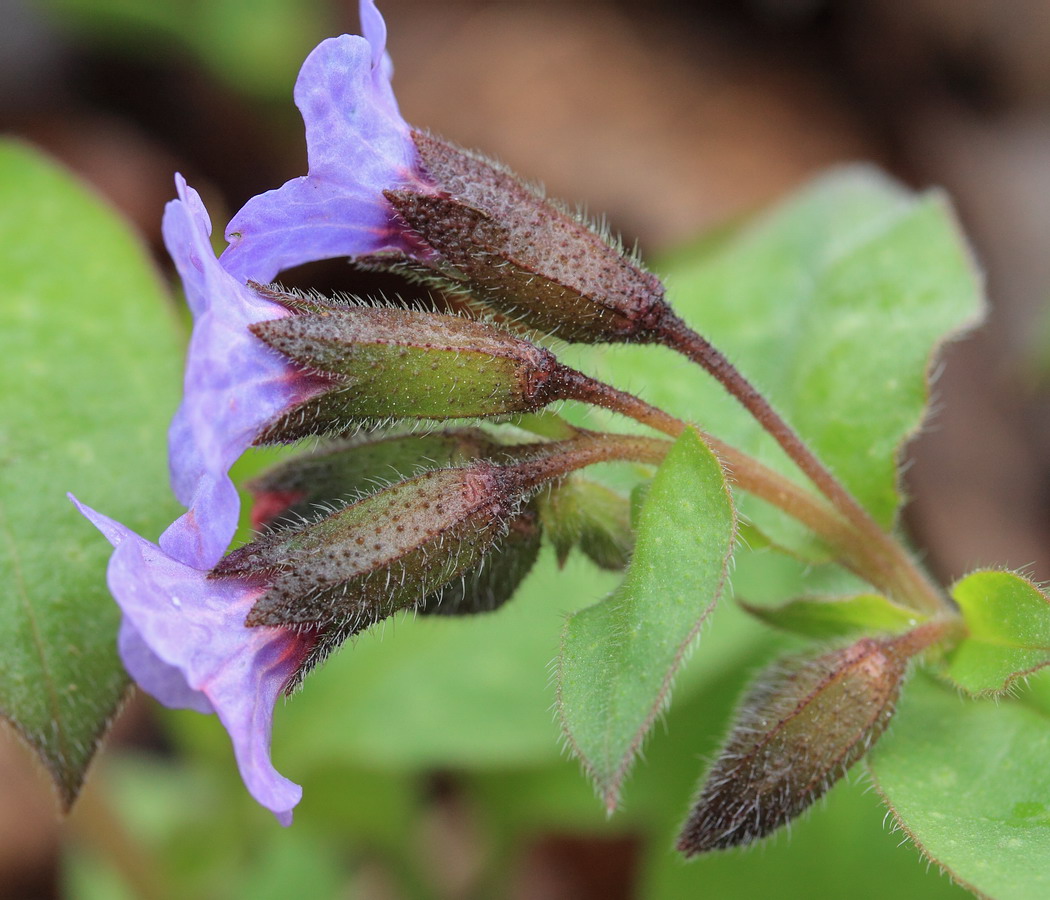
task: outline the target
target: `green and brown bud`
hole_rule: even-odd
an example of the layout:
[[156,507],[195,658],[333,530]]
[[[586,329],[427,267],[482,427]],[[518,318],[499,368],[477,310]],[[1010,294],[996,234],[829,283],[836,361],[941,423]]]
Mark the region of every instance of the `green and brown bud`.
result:
[[572,548],[576,546],[598,566],[610,570],[622,570],[628,563],[634,544],[634,535],[631,525],[630,500],[605,485],[575,474],[552,485],[537,498],[542,524],[555,549],[559,565],[564,565]]
[[[393,477],[404,478],[418,473],[421,469],[463,465],[479,459],[497,460],[506,455],[506,448],[478,429],[466,428],[425,434],[391,435],[339,442],[281,463],[247,485],[255,497],[252,514],[255,529],[278,527],[278,520],[290,521],[316,518],[320,510],[330,510],[374,491]],[[494,610],[510,599],[537,559],[542,531],[537,511],[530,506],[508,523],[506,535],[495,543],[485,558],[475,567],[425,599],[418,608],[421,614],[466,615]]]
[[537,410],[551,401],[549,382],[559,366],[550,352],[494,326],[457,316],[361,305],[304,310],[299,303],[288,303],[298,314],[251,325],[252,333],[307,371],[322,375],[333,384],[329,390],[288,410],[261,432],[256,443],[292,441],[311,434],[344,433],[364,423],[401,419],[443,420],[497,416]]
[[500,312],[534,330],[578,342],[650,341],[668,310],[661,282],[616,242],[498,164],[424,133],[412,132],[420,162],[435,190],[390,190],[383,193],[414,236],[432,253],[416,253],[412,259],[381,255],[357,259],[363,267],[391,270],[434,283],[444,289],[466,294],[481,306]]
[[[541,486],[593,463],[663,453],[652,439],[581,432],[571,440],[504,447],[497,452],[501,462],[480,458],[468,465],[434,469],[382,489],[324,517],[263,533],[254,541],[226,556],[211,573],[212,578],[232,577],[259,585],[259,594],[245,622],[249,626],[268,625],[307,629],[321,635],[290,686],[296,687],[305,673],[349,636],[402,609],[439,610],[446,602],[449,612],[470,612],[494,608],[504,602],[532,565],[540,537],[536,513],[525,506]],[[487,581],[481,565],[492,550],[502,550]],[[440,604],[435,596],[451,586],[451,594]],[[270,482],[294,486],[295,478]]]
[[254,541],[228,555],[213,569],[212,578],[233,577],[256,580],[264,587],[246,620],[247,626],[274,625],[317,630],[322,636],[303,664],[295,682],[349,636],[402,609],[411,609],[479,565],[486,553],[505,536],[535,484],[513,468],[480,461],[468,466],[432,470],[374,493],[320,520],[263,534]]
[[688,856],[718,849],[750,844],[797,817],[864,755],[891,719],[910,655],[922,647],[910,635],[885,641],[866,637],[845,648],[814,657],[786,659],[765,672],[744,699],[730,735],[703,786],[678,841],[677,848]]
[[493,324],[453,315],[362,305],[338,304],[318,298],[301,298],[268,288],[257,288],[269,299],[281,302],[295,314],[250,325],[252,332],[326,387],[320,393],[292,406],[262,429],[255,443],[288,442],[319,434],[339,435],[397,420],[443,421],[534,414],[555,401],[573,400],[603,407],[631,416],[669,434],[677,435],[684,426],[681,421],[627,394],[560,363],[550,351]]

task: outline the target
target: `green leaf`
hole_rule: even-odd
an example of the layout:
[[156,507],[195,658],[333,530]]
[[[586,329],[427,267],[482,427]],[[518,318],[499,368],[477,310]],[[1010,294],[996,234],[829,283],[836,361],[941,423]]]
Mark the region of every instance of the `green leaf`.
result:
[[624,580],[609,598],[573,615],[566,624],[558,667],[558,710],[568,742],[594,780],[608,809],[616,807],[622,782],[650,727],[668,702],[672,680],[723,589],[734,542],[735,516],[720,464],[691,428],[679,438],[655,476],[639,515],[636,549]]
[[874,749],[868,761],[878,789],[897,822],[925,856],[946,869],[964,886],[998,900],[1041,900],[1050,895],[1050,785],[1050,719],[1014,701],[961,701],[958,695],[924,678],[916,678],[906,689],[891,729]]
[[960,580],[952,589],[952,595],[961,608],[968,633],[947,659],[947,674],[958,685],[974,695],[1002,693],[1010,690],[1016,680],[1050,664],[1050,599],[1024,576],[1004,571],[989,570],[976,572]]
[[180,352],[167,297],[144,248],[118,216],[68,174],[27,146],[0,142],[0,239],[5,249],[0,262],[0,279],[4,286],[0,353],[6,363],[0,372],[0,582],[7,588],[0,596],[0,708],[40,755],[55,781],[63,804],[69,807],[78,792],[86,768],[127,684],[114,648],[119,614],[104,583],[109,544],[69,505],[67,491],[146,535],[155,536],[175,515],[165,463],[165,434],[178,397]]
[[[969,252],[949,205],[939,192],[913,194],[870,168],[841,169],[817,180],[721,244],[697,254],[690,247],[657,266],[667,277],[670,299],[679,314],[726,353],[757,386],[882,525],[892,526],[902,499],[896,472],[902,446],[919,428],[929,400],[929,371],[940,343],[977,322],[983,309],[982,292]],[[647,347],[615,347],[577,352],[570,361],[626,389],[643,385],[645,399],[693,421],[792,477],[801,478],[776,445],[714,382],[670,352]],[[740,514],[777,544],[814,561],[827,558],[827,549],[784,514],[751,497],[740,497]]]
[[918,624],[921,619],[915,612],[900,606],[879,594],[866,593],[842,597],[802,597],[777,606],[765,606],[740,600],[740,605],[751,614],[772,626],[818,639],[827,639],[876,632],[901,633]]

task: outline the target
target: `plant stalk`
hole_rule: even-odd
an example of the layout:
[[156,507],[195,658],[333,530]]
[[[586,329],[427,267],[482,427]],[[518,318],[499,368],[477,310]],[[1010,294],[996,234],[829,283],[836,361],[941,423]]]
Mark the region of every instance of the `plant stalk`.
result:
[[[701,437],[723,462],[730,481],[742,489],[780,509],[800,522],[827,542],[838,554],[847,567],[905,605],[925,613],[943,612],[950,609],[945,599],[899,544],[869,517],[850,495],[845,493],[866,526],[862,529],[854,519],[815,497],[785,477],[738,449],[699,429]],[[639,398],[567,367],[558,372],[567,397],[616,412],[676,438],[689,424]]]

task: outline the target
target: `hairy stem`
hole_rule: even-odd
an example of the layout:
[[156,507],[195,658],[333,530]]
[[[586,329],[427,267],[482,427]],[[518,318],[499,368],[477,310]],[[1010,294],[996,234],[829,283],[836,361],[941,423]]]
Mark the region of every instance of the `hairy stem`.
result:
[[648,437],[596,432],[579,429],[576,437],[558,442],[525,445],[509,448],[513,455],[513,465],[522,487],[536,487],[596,463],[612,461],[634,461],[659,466],[672,445],[667,440]]
[[704,368],[729,392],[776,441],[801,470],[841,513],[862,533],[883,535],[881,529],[855,499],[813,453],[792,428],[773,408],[765,398],[720,351],[676,316],[671,315],[666,318],[659,333],[663,344],[681,353]]
[[[700,435],[725,464],[727,476],[737,486],[787,513],[826,541],[838,554],[846,566],[903,603],[922,612],[942,612],[950,608],[939,592],[901,546],[872,521],[850,495],[846,495],[859,512],[864,528],[843,512],[818,499],[785,477],[738,449],[700,430]],[[688,424],[637,397],[563,366],[559,374],[565,397],[610,409],[675,438]]]

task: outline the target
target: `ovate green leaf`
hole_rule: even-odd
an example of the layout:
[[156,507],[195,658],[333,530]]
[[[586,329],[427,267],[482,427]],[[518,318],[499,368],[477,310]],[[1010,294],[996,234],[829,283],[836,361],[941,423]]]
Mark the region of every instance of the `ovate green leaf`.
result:
[[615,808],[623,780],[650,727],[668,701],[673,678],[724,587],[734,539],[734,512],[719,462],[691,429],[676,442],[654,479],[639,514],[636,549],[624,581],[607,599],[572,616],[566,624],[558,667],[558,709],[569,744],[593,778],[608,808]]
[[85,770],[126,686],[126,676],[114,650],[119,615],[104,582],[110,547],[65,499],[67,491],[152,538],[175,517],[165,462],[165,434],[178,394],[179,346],[165,294],[143,246],[112,210],[65,172],[24,145],[0,142],[0,281],[5,285],[0,303],[0,541],[0,708],[40,755],[55,781],[65,806],[75,798]]
[[1050,718],[1010,700],[997,703],[960,699],[957,693],[918,677],[906,687],[892,726],[868,759],[878,788],[898,823],[927,857],[946,869],[961,883],[995,900],[1042,900],[1050,895],[1050,771]]
[[1050,664],[1050,599],[1026,578],[1015,573],[994,570],[976,572],[958,581],[951,593],[962,611],[968,635],[954,650],[948,660],[947,672],[950,678],[972,694],[1000,693],[1008,690],[1016,679]]

